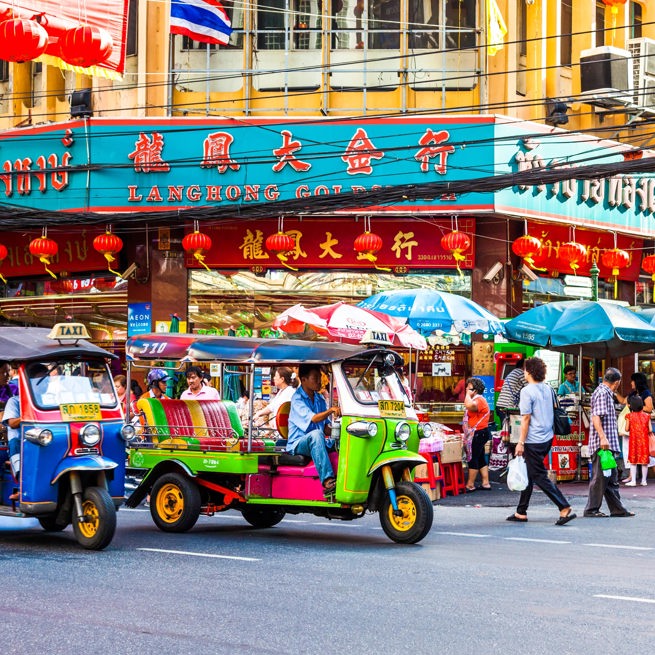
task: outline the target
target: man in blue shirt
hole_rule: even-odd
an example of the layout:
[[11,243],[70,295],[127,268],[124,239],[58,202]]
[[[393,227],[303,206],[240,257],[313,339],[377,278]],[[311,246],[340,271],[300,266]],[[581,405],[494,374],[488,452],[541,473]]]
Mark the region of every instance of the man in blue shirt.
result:
[[591,397],[591,424],[589,434],[589,450],[592,462],[592,475],[589,487],[589,496],[584,512],[584,517],[599,518],[608,517],[600,508],[604,497],[612,517],[630,517],[635,515],[624,507],[620,498],[617,468],[611,469],[611,475],[606,477],[602,470],[598,452],[602,449],[609,449],[616,455],[620,454],[617,414],[614,404],[614,395],[621,383],[621,374],[618,369],[610,367],[605,370],[603,381],[594,391]]
[[299,367],[300,386],[292,396],[289,418],[289,433],[286,450],[295,455],[299,454],[311,457],[315,465],[326,495],[333,494],[335,487],[335,481],[333,469],[329,459],[327,446],[325,438],[325,430],[329,423],[329,419],[331,415],[339,416],[340,410],[336,405],[328,409],[326,401],[320,392],[321,386],[321,375],[320,366],[313,364],[304,364]]

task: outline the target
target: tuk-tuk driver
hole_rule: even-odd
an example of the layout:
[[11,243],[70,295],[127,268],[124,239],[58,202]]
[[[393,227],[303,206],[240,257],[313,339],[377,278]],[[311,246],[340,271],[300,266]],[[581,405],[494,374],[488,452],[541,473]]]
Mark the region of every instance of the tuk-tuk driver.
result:
[[300,386],[292,397],[288,424],[289,433],[286,450],[292,454],[310,456],[315,465],[326,496],[333,494],[336,485],[332,466],[328,454],[328,445],[325,438],[326,429],[329,425],[331,415],[340,416],[340,411],[338,406],[327,407],[327,403],[324,397],[320,392],[322,383],[320,366],[313,364],[304,364],[299,367]]
[[[20,475],[20,449],[21,445],[20,440],[20,422],[21,424],[19,397],[14,395],[7,401],[2,419],[2,423],[7,429],[8,444],[10,459],[10,465],[15,479],[18,480]],[[19,495],[17,491],[9,496],[9,500],[18,500]]]

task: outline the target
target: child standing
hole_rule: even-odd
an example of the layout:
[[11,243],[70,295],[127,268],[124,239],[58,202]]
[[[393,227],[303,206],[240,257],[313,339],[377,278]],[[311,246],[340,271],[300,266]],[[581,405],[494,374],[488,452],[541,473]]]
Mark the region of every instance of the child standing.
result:
[[630,396],[628,400],[630,412],[626,417],[626,425],[629,432],[629,442],[628,461],[630,465],[631,475],[631,480],[625,486],[636,486],[637,474],[637,466],[641,466],[641,485],[646,487],[647,483],[649,456],[649,436],[651,432],[651,426],[650,415],[643,411],[644,402],[639,395]]

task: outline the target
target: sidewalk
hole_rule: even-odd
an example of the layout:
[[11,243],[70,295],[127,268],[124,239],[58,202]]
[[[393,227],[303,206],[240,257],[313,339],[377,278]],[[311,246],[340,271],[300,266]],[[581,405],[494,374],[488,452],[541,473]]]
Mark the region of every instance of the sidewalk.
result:
[[[457,496],[449,496],[433,502],[438,505],[451,506],[464,506],[515,507],[519,497],[519,492],[510,491],[503,479],[502,483],[496,480],[491,481],[492,491],[481,490],[471,493],[461,493]],[[649,506],[655,499],[655,478],[650,478],[646,487],[639,486],[633,487],[627,487],[622,483],[620,490],[621,498],[628,506],[631,501],[643,506]],[[571,500],[575,499],[576,508],[588,495],[588,482],[562,482],[557,485],[565,496]],[[531,504],[550,504],[549,499],[536,486],[532,497]]]

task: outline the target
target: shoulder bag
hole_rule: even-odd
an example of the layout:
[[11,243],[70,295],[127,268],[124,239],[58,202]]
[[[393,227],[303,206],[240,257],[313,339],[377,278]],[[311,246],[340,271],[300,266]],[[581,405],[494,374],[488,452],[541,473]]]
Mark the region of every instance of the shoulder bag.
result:
[[560,405],[559,401],[555,393],[551,388],[553,399],[554,416],[553,421],[553,430],[555,435],[567,435],[571,433],[571,424],[567,413]]

